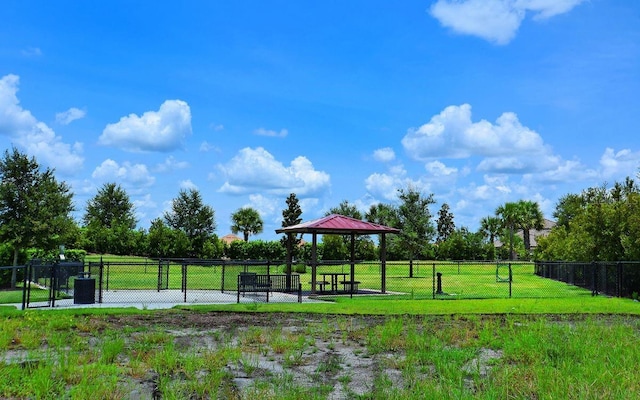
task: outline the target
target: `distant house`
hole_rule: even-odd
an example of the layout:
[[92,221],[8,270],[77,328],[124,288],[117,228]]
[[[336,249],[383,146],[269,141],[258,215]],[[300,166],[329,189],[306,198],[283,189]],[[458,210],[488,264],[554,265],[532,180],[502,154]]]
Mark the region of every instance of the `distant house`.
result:
[[[550,232],[552,228],[556,226],[556,222],[548,219],[544,219],[543,228],[539,230],[535,230],[533,229],[529,231],[530,237],[530,248],[532,252],[537,246],[538,238],[542,237],[546,237]],[[504,245],[508,245],[508,243],[504,244],[497,238],[494,242],[494,247],[499,248]],[[519,230],[514,234],[524,240],[523,230]]]
[[232,242],[237,241],[242,241],[242,238],[234,234],[228,234],[224,236],[219,239],[227,245],[230,245]]
[[[530,230],[530,243],[531,251],[537,247],[537,239],[541,237],[546,237],[550,232],[552,228],[556,226],[556,222],[544,218],[543,228],[540,230]],[[519,230],[516,234],[521,238],[523,238],[523,231]]]

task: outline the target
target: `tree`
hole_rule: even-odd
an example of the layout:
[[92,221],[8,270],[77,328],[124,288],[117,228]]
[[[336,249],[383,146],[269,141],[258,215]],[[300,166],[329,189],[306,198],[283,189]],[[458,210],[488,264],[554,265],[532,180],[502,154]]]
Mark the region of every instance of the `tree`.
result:
[[152,257],[184,257],[188,255],[190,247],[189,239],[183,230],[173,229],[165,224],[162,219],[157,218],[151,221],[151,225],[148,232],[149,254]]
[[216,229],[215,216],[214,210],[209,206],[204,204],[200,192],[194,189],[180,191],[177,198],[173,199],[171,210],[164,214],[164,219],[168,226],[181,231],[185,234],[189,241],[190,247],[189,256],[200,256],[203,252],[204,243]]
[[250,207],[244,207],[239,209],[231,215],[232,224],[231,229],[234,234],[241,232],[243,233],[244,242],[248,242],[249,236],[252,234],[257,234],[263,232],[263,222],[258,212],[254,209]]
[[[296,225],[302,222],[301,216],[302,212],[298,199],[295,193],[291,193],[286,200],[287,208],[283,209],[282,213],[283,219],[281,224],[283,228]],[[291,267],[293,259],[296,255],[298,247],[301,241],[301,235],[299,236],[289,232],[282,237],[281,242],[286,249],[286,273],[291,274]]]
[[543,229],[544,217],[537,202],[522,200],[517,203],[520,210],[520,216],[519,227],[523,232],[524,247],[527,252],[531,251],[530,229]]
[[509,234],[509,260],[515,259],[514,248],[514,231],[518,228],[521,218],[521,212],[517,202],[508,202],[503,205],[498,207],[495,212],[498,217],[500,218],[502,227],[508,230]]
[[125,190],[120,185],[113,183],[106,183],[101,187],[96,195],[87,202],[86,210],[83,220],[87,230],[87,237],[93,244],[94,249],[102,253],[108,252],[116,254],[125,254],[130,252],[136,237],[134,230],[136,222],[134,206]]
[[427,247],[435,235],[436,231],[431,220],[432,216],[428,207],[436,202],[433,198],[433,193],[425,197],[423,194],[412,187],[398,190],[401,203],[398,209],[398,227],[401,231],[396,237],[396,241],[399,246],[409,254],[409,276],[413,278],[413,261],[416,256],[426,253]]
[[454,217],[450,210],[448,203],[443,203],[438,213],[437,228],[437,243],[445,241],[455,230]]
[[501,229],[501,221],[498,217],[488,216],[482,218],[480,222],[480,231],[483,235],[488,241],[491,245],[494,245],[495,239],[498,235]]
[[398,218],[397,215],[397,209],[392,205],[381,203],[371,205],[367,213],[365,213],[365,219],[370,222],[382,225],[394,227],[397,223]]
[[[342,244],[339,245],[337,241],[332,238],[333,235],[323,235],[323,239],[324,249],[327,259],[346,259],[350,253],[351,245],[351,235],[341,235]],[[362,220],[363,216],[354,204],[349,203],[347,200],[343,200],[338,207],[334,207],[325,213],[326,216],[333,214],[337,214],[342,215],[356,219]],[[368,235],[357,235],[354,239],[354,256],[360,259],[363,254],[364,253],[358,250],[364,249],[368,246],[367,242],[371,240]]]
[[[54,176],[54,171],[50,169],[42,170],[34,157],[30,158],[13,147],[11,152],[5,150],[4,156],[0,161],[0,240],[10,245],[13,251],[13,265],[17,266],[19,254],[28,247],[37,247],[46,250],[52,250],[63,243],[64,236],[73,226],[74,222],[70,214],[73,210],[72,195],[67,184],[63,182],[59,183]],[[11,287],[15,289],[17,277],[16,272],[14,268],[11,279]]]
[[357,208],[354,204],[350,204],[348,200],[343,200],[338,207],[334,207],[329,210],[325,215],[327,216],[333,214],[338,214],[350,217],[355,219],[362,220],[363,216],[361,212]]

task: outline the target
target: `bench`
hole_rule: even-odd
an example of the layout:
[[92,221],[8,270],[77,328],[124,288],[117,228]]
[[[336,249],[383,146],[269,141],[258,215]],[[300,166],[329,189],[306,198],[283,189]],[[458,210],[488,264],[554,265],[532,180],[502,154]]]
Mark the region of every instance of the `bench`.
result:
[[298,293],[298,302],[302,302],[302,287],[300,283],[300,276],[296,274],[287,275],[283,274],[272,275],[270,274],[261,274],[245,272],[241,272],[238,276],[237,302],[240,303],[240,293],[244,296],[246,292],[257,293],[266,293],[266,301],[269,302],[269,294],[273,292],[288,293]]
[[[328,291],[326,289],[327,286],[330,286],[331,283],[328,281],[320,280],[322,281],[316,281],[316,286],[319,287],[319,292],[324,292]],[[314,283],[310,282],[308,283],[311,285]]]
[[340,284],[342,284],[345,292],[353,293],[358,291],[358,285],[362,282],[358,281],[354,281],[346,280],[344,281],[340,281]]

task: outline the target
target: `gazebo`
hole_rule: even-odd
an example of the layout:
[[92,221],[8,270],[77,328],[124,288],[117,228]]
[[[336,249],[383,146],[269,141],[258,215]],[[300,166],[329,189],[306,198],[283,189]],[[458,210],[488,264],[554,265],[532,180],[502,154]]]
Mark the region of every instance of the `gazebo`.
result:
[[[386,234],[396,234],[401,231],[395,228],[364,221],[338,214],[332,214],[322,218],[275,230],[279,234],[300,234],[310,233],[312,237],[311,272],[312,272],[311,289],[312,294],[316,294],[316,284],[317,280],[316,276],[318,263],[317,258],[317,234],[328,234],[349,235],[351,238],[350,255],[350,281],[354,283],[355,267],[355,235],[381,234],[380,249],[381,273],[381,292],[386,293]],[[290,260],[291,256],[286,258]]]

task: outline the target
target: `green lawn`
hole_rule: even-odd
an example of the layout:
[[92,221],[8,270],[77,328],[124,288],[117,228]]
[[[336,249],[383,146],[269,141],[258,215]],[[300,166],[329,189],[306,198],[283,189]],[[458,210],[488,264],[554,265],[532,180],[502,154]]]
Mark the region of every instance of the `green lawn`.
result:
[[[434,272],[442,274],[442,293],[437,293],[435,298],[439,300],[482,299],[494,299],[561,298],[566,299],[591,297],[591,291],[534,275],[534,265],[530,263],[512,263],[512,286],[502,280],[508,277],[507,264],[501,264],[498,271],[495,263],[468,263],[421,261],[414,263],[413,277],[409,277],[409,262],[387,262],[386,296],[382,299],[417,300],[432,299],[435,287]],[[158,261],[139,257],[89,255],[86,259],[86,263],[104,260],[103,290],[156,290],[158,286]],[[268,266],[258,265],[244,265],[208,266],[188,265],[186,279],[188,290],[236,290],[238,272],[245,270],[265,274]],[[355,279],[360,282],[359,289],[381,290],[381,267],[379,262],[355,264]],[[168,289],[178,289],[182,288],[183,270],[181,265],[172,263],[168,268]],[[350,273],[350,264],[317,266],[318,280],[320,273],[335,272]],[[21,302],[22,292],[0,291],[0,303],[12,303]],[[308,266],[306,273],[299,274],[304,292],[310,292],[311,270]],[[269,274],[283,273],[284,265],[269,266]],[[166,269],[162,269],[162,281],[167,279]],[[324,296],[331,301],[335,296]],[[73,288],[73,277],[69,285]],[[46,292],[41,294],[46,298]]]

